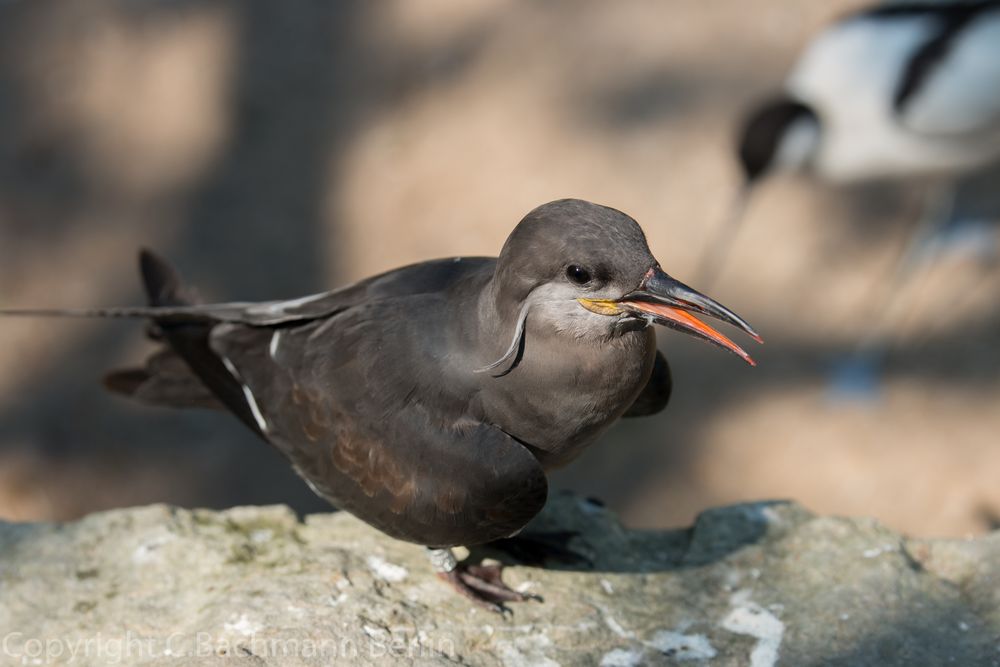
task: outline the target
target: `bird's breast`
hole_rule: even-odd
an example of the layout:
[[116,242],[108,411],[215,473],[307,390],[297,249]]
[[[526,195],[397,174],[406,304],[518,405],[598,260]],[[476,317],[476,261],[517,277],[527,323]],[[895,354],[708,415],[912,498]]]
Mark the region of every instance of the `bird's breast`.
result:
[[490,390],[483,392],[488,419],[533,448],[545,467],[556,467],[570,460],[591,443],[628,409],[648,381],[656,353],[655,335],[652,329],[644,329],[599,342],[577,338],[561,339],[557,337],[532,341],[531,335],[527,337],[523,355],[515,368],[505,376],[489,378]]

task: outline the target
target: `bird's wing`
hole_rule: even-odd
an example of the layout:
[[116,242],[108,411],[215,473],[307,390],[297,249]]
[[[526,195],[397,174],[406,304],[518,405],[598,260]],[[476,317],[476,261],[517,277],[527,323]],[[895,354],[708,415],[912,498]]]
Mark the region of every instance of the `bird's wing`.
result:
[[1000,135],[1000,3],[993,3],[989,9],[961,23],[942,21],[941,33],[925,44],[912,60],[900,84],[896,99],[896,111],[902,123],[912,131],[927,135],[968,136],[973,139]]
[[491,267],[495,264],[495,258],[474,257],[470,258],[448,258],[423,262],[395,269],[364,280],[341,289],[290,300],[243,304],[238,312],[223,318],[229,321],[237,321],[248,324],[268,326],[300,322],[326,317],[358,304],[389,298],[397,298],[438,292],[446,289],[464,276],[481,269]]
[[907,129],[920,134],[979,137],[1000,132],[1000,3],[996,0],[972,0],[960,2],[903,1],[889,2],[852,14],[833,24],[811,42],[790,78],[790,90],[806,99],[846,115],[848,122],[856,116],[891,114]]
[[293,299],[261,302],[231,302],[202,304],[198,303],[170,302],[143,307],[119,307],[72,309],[1,309],[0,315],[31,316],[138,318],[151,318],[161,324],[210,324],[226,322],[268,327],[296,324],[329,317],[359,304],[376,300],[429,293],[444,289],[478,272],[491,270],[495,263],[495,258],[475,257],[433,260],[399,268],[335,290]]
[[817,109],[824,122],[837,122],[849,125],[852,129],[872,123],[874,119],[889,118],[892,112],[892,99],[908,60],[938,32],[934,16],[914,13],[886,16],[872,11],[850,15],[832,24],[811,40],[797,61],[785,84],[789,94]]
[[[515,533],[543,507],[547,493],[547,482],[541,467],[528,448],[498,428],[469,418],[462,402],[470,400],[467,392],[454,390],[438,364],[431,359],[418,360],[434,343],[434,325],[423,320],[414,328],[399,312],[409,310],[416,319],[436,306],[402,299],[389,304],[367,303],[320,321],[274,329],[234,324],[218,325],[213,331],[210,344],[240,384],[262,435],[282,451],[317,493],[393,537],[435,547],[482,543]],[[426,348],[414,343],[417,331],[426,331]]]

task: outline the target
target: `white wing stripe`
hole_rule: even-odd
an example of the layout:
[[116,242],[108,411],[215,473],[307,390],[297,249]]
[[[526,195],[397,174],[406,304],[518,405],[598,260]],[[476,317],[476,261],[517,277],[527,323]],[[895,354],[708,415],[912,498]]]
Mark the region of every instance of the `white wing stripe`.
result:
[[243,380],[239,372],[229,359],[223,356],[221,360],[234,379],[239,383],[244,395],[246,401],[257,424],[263,433],[267,433],[268,426],[250,389]]

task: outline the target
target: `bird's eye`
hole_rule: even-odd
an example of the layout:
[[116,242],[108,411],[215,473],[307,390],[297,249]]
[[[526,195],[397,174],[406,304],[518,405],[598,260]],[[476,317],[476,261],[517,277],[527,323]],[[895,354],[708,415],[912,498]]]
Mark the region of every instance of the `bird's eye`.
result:
[[579,285],[583,285],[591,281],[591,275],[586,269],[578,265],[571,265],[567,267],[566,272],[567,277],[573,282]]

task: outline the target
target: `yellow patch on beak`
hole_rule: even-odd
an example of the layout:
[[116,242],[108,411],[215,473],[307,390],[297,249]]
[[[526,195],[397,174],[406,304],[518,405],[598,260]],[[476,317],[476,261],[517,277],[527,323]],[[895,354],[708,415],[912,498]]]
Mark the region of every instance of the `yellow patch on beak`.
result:
[[616,301],[605,299],[595,299],[579,298],[578,301],[583,307],[592,312],[602,315],[615,315],[621,312],[619,305]]

